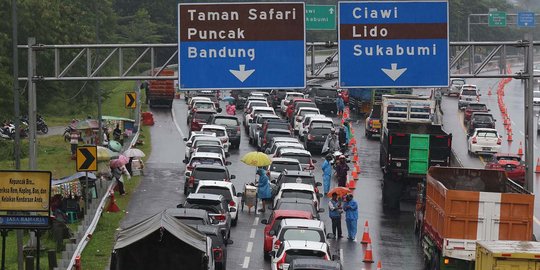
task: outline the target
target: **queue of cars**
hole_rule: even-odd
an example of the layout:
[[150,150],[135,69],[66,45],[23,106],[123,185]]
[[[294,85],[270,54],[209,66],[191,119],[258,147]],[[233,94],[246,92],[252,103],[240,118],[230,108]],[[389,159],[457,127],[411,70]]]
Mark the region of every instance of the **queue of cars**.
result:
[[[338,259],[326,240],[335,236],[327,233],[324,223],[319,220],[319,214],[325,210],[320,203],[321,194],[319,188],[322,184],[317,182],[313,172],[316,163],[310,151],[319,154],[327,137],[335,126],[332,119],[323,115],[314,101],[337,96],[337,89],[329,88],[318,91],[322,96],[308,97],[310,92],[277,90],[269,92],[251,92],[231,91],[238,105],[241,101],[243,109],[241,116],[220,114],[219,109],[208,96],[200,97],[194,92],[186,101],[189,105],[188,125],[190,129],[190,136],[186,139],[184,195],[187,195],[186,201],[177,206],[178,218],[185,220],[188,224],[202,228],[206,232],[211,233],[213,226],[221,236],[221,246],[216,248],[215,260],[217,269],[226,269],[226,245],[232,243],[230,229],[237,224],[239,217],[238,213],[244,194],[238,191],[232,180],[237,177],[226,168],[231,164],[227,159],[230,155],[229,149],[238,148],[242,138],[240,124],[244,127],[250,143],[260,151],[267,153],[273,160],[266,170],[273,187],[273,201],[268,207],[272,212],[269,218],[260,221],[265,224],[263,250],[265,259],[270,260],[272,269],[303,269],[298,267],[313,264],[326,265],[332,269],[341,269]],[[328,105],[327,111],[332,111],[335,106],[334,100],[331,109]],[[206,214],[198,210],[205,210]]]

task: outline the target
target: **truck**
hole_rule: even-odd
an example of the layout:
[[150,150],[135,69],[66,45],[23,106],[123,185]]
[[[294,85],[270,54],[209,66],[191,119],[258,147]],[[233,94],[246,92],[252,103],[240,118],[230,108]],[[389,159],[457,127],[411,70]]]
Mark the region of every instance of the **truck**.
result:
[[429,96],[406,94],[398,94],[394,95],[382,95],[382,123],[383,127],[389,122],[414,123],[425,123],[432,124],[432,117],[435,111],[435,101]]
[[368,114],[371,112],[374,105],[380,105],[382,102],[382,95],[405,94],[412,94],[413,91],[412,88],[387,88],[371,89],[357,88],[348,89],[349,99],[349,105],[352,111],[363,114]]
[[[503,240],[522,241],[529,241],[533,239],[533,225],[534,195],[529,192],[508,178],[504,171],[466,168],[446,167],[431,167],[428,172],[425,183],[419,183],[415,214],[415,230],[422,247],[426,268],[432,270],[473,270],[475,266],[475,259],[481,256],[477,252],[477,241],[499,241]],[[476,268],[485,270],[492,268]]]
[[[149,80],[149,88],[147,92],[149,105],[150,107],[161,106],[172,108],[172,104],[175,96],[175,84],[174,80]],[[157,76],[175,76],[175,71],[171,69],[163,69]],[[151,74],[155,76],[155,72],[159,72],[156,70]]]
[[540,269],[540,243],[531,241],[478,241],[476,247],[476,255],[475,270],[519,270]]

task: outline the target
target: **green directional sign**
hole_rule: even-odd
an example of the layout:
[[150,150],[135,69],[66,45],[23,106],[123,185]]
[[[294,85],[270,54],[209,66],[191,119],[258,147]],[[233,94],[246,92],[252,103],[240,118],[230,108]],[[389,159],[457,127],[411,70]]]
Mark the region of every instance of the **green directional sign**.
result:
[[491,27],[506,27],[507,25],[507,16],[506,12],[500,11],[490,11],[488,17],[488,26]]
[[336,6],[332,5],[305,5],[306,30],[336,30],[336,10],[337,12]]

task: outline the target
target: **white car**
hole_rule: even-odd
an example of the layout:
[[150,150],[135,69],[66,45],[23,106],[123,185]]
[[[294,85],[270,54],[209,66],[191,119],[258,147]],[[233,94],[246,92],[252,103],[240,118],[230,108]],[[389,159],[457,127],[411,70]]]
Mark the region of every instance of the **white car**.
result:
[[267,154],[271,156],[272,156],[278,151],[283,148],[294,148],[303,150],[305,149],[303,144],[292,142],[279,142],[274,144],[273,144],[271,148],[267,148],[265,152]]
[[[217,181],[203,180],[198,182],[198,186],[195,193],[215,194],[224,196],[228,204],[229,210],[232,220],[232,226],[236,226],[238,219],[238,209],[241,205],[242,193],[237,193],[234,185],[230,182],[222,181]],[[230,211],[231,209],[236,209],[232,211]]]
[[297,159],[285,158],[273,158],[271,164],[267,167],[268,171],[270,174],[270,180],[276,180],[279,176],[284,170],[289,170],[302,171],[302,167]]
[[315,166],[314,167],[314,163],[316,163],[316,160],[313,160],[310,152],[306,150],[303,150],[291,148],[282,148],[284,149],[280,149],[280,151],[276,152],[276,157],[294,158],[295,159],[299,160],[304,170],[314,170]]
[[[274,137],[270,142],[268,145],[267,149],[272,149],[276,143],[296,143],[300,144],[300,142],[297,138],[291,137]],[[274,153],[275,155],[275,152]]]
[[198,101],[210,101],[211,103],[211,99],[207,97],[199,97],[195,96],[197,97],[193,97],[189,100],[188,105],[188,109],[191,109],[193,104],[194,103]]
[[215,103],[210,100],[197,100],[193,102],[192,102],[190,109],[194,110],[201,109],[210,109],[217,110],[216,106],[215,108]]
[[280,221],[276,231],[273,232],[272,239],[272,251],[277,252],[281,245],[281,243],[288,241],[309,241],[314,242],[327,243],[327,238],[333,238],[333,234],[326,234],[325,226],[324,222],[317,220],[310,220],[294,218],[285,218]]
[[224,166],[229,165],[232,163],[225,161],[225,158],[220,155],[221,154],[204,152],[205,153],[194,153],[190,159],[189,161],[183,161],[186,165],[185,174],[191,174],[191,173],[196,166],[201,165],[211,165]]
[[274,199],[273,207],[275,207],[280,198],[292,198],[307,199],[312,200],[317,209],[319,209],[319,194],[315,190],[314,186],[309,184],[297,183],[283,183],[280,188]]
[[540,91],[534,91],[533,94],[533,102],[534,106],[536,106],[540,105]]
[[280,248],[276,252],[272,251],[271,256],[273,257],[271,265],[271,270],[288,270],[291,262],[296,258],[300,257],[305,259],[312,258],[315,260],[331,260],[332,256],[329,247],[326,243],[307,241],[292,240],[290,241],[285,241]]
[[216,134],[216,137],[220,139],[223,145],[225,152],[227,153],[229,152],[230,144],[229,137],[227,132],[226,127],[219,125],[203,125],[201,129],[202,132],[212,132]]
[[502,138],[496,129],[486,128],[478,128],[473,131],[473,134],[469,137],[468,142],[468,152],[476,154],[489,153],[498,153],[501,148]]
[[220,139],[214,136],[213,137],[209,136],[198,136],[200,137],[195,137],[193,141],[190,143],[186,143],[186,155],[185,157],[188,161],[195,150],[199,145],[215,145],[219,146],[223,148],[223,144]]
[[185,138],[183,139],[186,145],[185,150],[185,159],[187,160],[189,159],[192,152],[190,148],[191,148],[194,141],[197,137],[216,137],[216,134],[207,132],[193,131],[195,132],[192,132],[190,137],[189,138]]
[[244,125],[246,128],[246,132],[250,131],[248,130],[247,129],[253,120],[254,117],[259,114],[271,114],[275,115],[275,112],[273,108],[271,107],[262,107],[256,106],[258,107],[253,107],[251,108],[251,112],[245,116],[245,121]]
[[284,99],[280,101],[280,108],[283,115],[286,111],[288,107],[290,101],[295,98],[303,98],[305,97],[303,93],[297,92],[287,92],[285,95]]
[[330,118],[320,114],[309,114],[304,117],[304,118],[299,127],[299,133],[298,131],[299,136],[302,141],[305,139],[304,132],[305,131],[309,130],[309,129],[313,123],[329,124],[327,125],[333,129],[334,125],[333,120]]
[[297,133],[298,133],[300,125],[306,115],[313,114],[321,114],[319,109],[318,108],[308,107],[304,107],[300,108],[295,116],[294,127],[294,132]]
[[248,123],[248,135],[250,144],[257,145],[258,143],[259,134],[260,130],[261,129],[264,122],[269,119],[280,119],[278,115],[272,114],[266,114],[262,113],[264,114],[259,114],[254,117],[252,121],[252,123]]

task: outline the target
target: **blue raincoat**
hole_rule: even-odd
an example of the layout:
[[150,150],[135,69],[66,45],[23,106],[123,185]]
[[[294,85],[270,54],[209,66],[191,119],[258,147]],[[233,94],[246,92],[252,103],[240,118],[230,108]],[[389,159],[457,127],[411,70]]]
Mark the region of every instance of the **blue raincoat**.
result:
[[258,198],[261,199],[265,200],[267,199],[271,199],[272,195],[271,191],[270,182],[265,170],[263,169],[259,169],[258,172],[259,176],[257,194]]
[[358,206],[357,202],[353,199],[350,201],[345,201],[343,205],[343,210],[345,211],[345,215],[348,234],[348,238],[351,239],[355,239],[357,231],[358,210]]
[[325,194],[329,192],[331,183],[332,167],[329,161],[327,160],[325,160],[322,165],[323,175],[323,182],[324,192]]
[[343,99],[340,97],[339,96],[336,100],[336,104],[338,111],[343,111],[345,106]]

